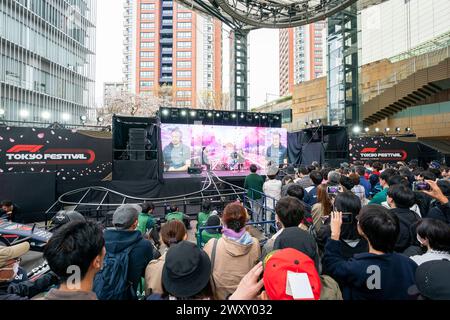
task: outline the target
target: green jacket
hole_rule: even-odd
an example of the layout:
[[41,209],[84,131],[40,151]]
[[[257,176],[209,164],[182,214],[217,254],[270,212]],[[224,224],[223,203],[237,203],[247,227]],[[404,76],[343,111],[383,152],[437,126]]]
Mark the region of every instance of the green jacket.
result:
[[208,218],[210,217],[211,213],[212,212],[207,213],[203,212],[199,212],[198,215],[197,222],[198,220],[197,229],[198,229],[205,226]]
[[383,190],[379,192],[370,200],[369,204],[381,204],[386,201],[387,197],[387,193],[389,188],[384,188]]
[[148,231],[153,228],[156,222],[154,218],[150,215],[146,213],[140,213],[138,217],[138,224],[136,230],[138,230],[142,233],[140,234],[144,234]]
[[[244,184],[244,188],[248,190],[247,195],[250,198],[254,200],[259,199],[261,198],[261,194],[259,194],[263,192],[263,185],[265,181],[264,181],[263,177],[255,173],[252,173],[246,177],[245,180]],[[261,192],[260,193],[254,192],[251,189]]]
[[214,239],[219,239],[222,237],[222,233],[212,233],[206,232],[209,230],[203,230],[202,233],[202,238],[201,247],[204,247],[209,240]]
[[182,222],[183,222],[184,216],[185,215],[181,212],[173,212],[168,214],[167,214],[165,218],[167,222],[174,220],[178,220]]

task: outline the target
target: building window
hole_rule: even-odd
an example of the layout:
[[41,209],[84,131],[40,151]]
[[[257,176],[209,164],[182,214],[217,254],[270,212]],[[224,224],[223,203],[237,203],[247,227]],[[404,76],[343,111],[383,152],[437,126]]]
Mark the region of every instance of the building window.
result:
[[154,38],[155,34],[154,32],[141,32],[141,38],[145,39]]
[[177,75],[178,78],[190,78],[192,75],[191,71],[177,71],[176,75]]
[[181,88],[184,87],[191,87],[192,85],[191,81],[177,81],[176,85]]
[[180,19],[191,19],[192,17],[192,13],[188,12],[178,12],[177,14],[177,18]]
[[152,71],[141,71],[140,73],[140,77],[143,78],[153,78],[154,76],[154,72]]
[[154,29],[155,24],[153,23],[141,23],[141,29]]
[[191,106],[191,101],[177,101],[176,104],[179,107],[186,107]]
[[191,51],[177,51],[177,58],[191,58],[192,56],[192,55]]
[[190,38],[192,37],[192,33],[190,32],[177,32],[177,38]]
[[155,4],[151,3],[142,3],[141,6],[141,10],[154,10],[155,8]]
[[192,66],[192,65],[191,61],[177,61],[177,68],[191,68]]
[[141,81],[140,83],[140,87],[143,88],[148,88],[153,86],[153,81]]
[[141,48],[153,48],[155,47],[155,43],[153,42],[141,42]]
[[143,58],[154,58],[155,54],[155,52],[153,51],[141,51],[140,53],[140,57]]
[[192,43],[189,41],[178,41],[177,44],[177,48],[190,48],[192,47]]
[[184,97],[190,97],[192,96],[192,92],[190,91],[177,91],[177,92],[176,96],[179,97],[183,98]]
[[141,16],[141,20],[153,20],[155,16],[155,14],[153,13],[142,13]]
[[180,29],[190,29],[192,27],[192,23],[190,22],[178,22],[177,24],[177,28]]
[[153,68],[154,66],[154,61],[141,61],[140,64],[141,68]]

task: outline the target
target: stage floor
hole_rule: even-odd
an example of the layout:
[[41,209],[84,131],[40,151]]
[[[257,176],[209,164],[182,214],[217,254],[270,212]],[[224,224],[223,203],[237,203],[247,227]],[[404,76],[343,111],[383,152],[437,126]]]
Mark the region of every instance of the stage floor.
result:
[[[200,174],[189,174],[185,172],[165,172],[163,176],[165,180],[166,179],[171,179],[190,178],[207,177],[207,173],[208,172],[204,171]],[[245,177],[251,172],[247,171],[213,171],[218,177],[223,178],[234,178],[232,177],[240,178]],[[265,174],[262,172],[257,172],[260,174]]]

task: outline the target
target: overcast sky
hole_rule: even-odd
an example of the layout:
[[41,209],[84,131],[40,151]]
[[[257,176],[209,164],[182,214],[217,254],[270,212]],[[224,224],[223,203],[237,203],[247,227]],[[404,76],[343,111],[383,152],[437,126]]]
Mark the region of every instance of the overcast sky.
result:
[[[102,100],[104,82],[118,82],[122,81],[123,22],[123,0],[97,0],[97,52],[96,75],[96,102],[101,104]],[[249,38],[249,85],[250,107],[258,106],[264,103],[268,94],[269,100],[276,99],[274,95],[278,94],[279,89],[278,70],[278,30],[264,30],[251,31]],[[224,58],[223,75],[224,89],[228,92],[229,84],[229,34],[224,31],[223,38],[223,50]]]

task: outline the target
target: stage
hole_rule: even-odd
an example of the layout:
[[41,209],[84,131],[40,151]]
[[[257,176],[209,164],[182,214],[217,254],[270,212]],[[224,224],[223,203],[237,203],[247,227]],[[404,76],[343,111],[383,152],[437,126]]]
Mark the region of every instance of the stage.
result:
[[[194,178],[207,177],[207,171],[202,171],[202,173],[200,174],[189,174],[186,172],[164,172],[163,176],[165,180],[168,179],[173,179]],[[212,171],[217,177],[222,178],[241,178],[239,179],[245,178],[250,173],[249,170],[247,171]],[[259,174],[263,174],[262,172],[258,172]]]

